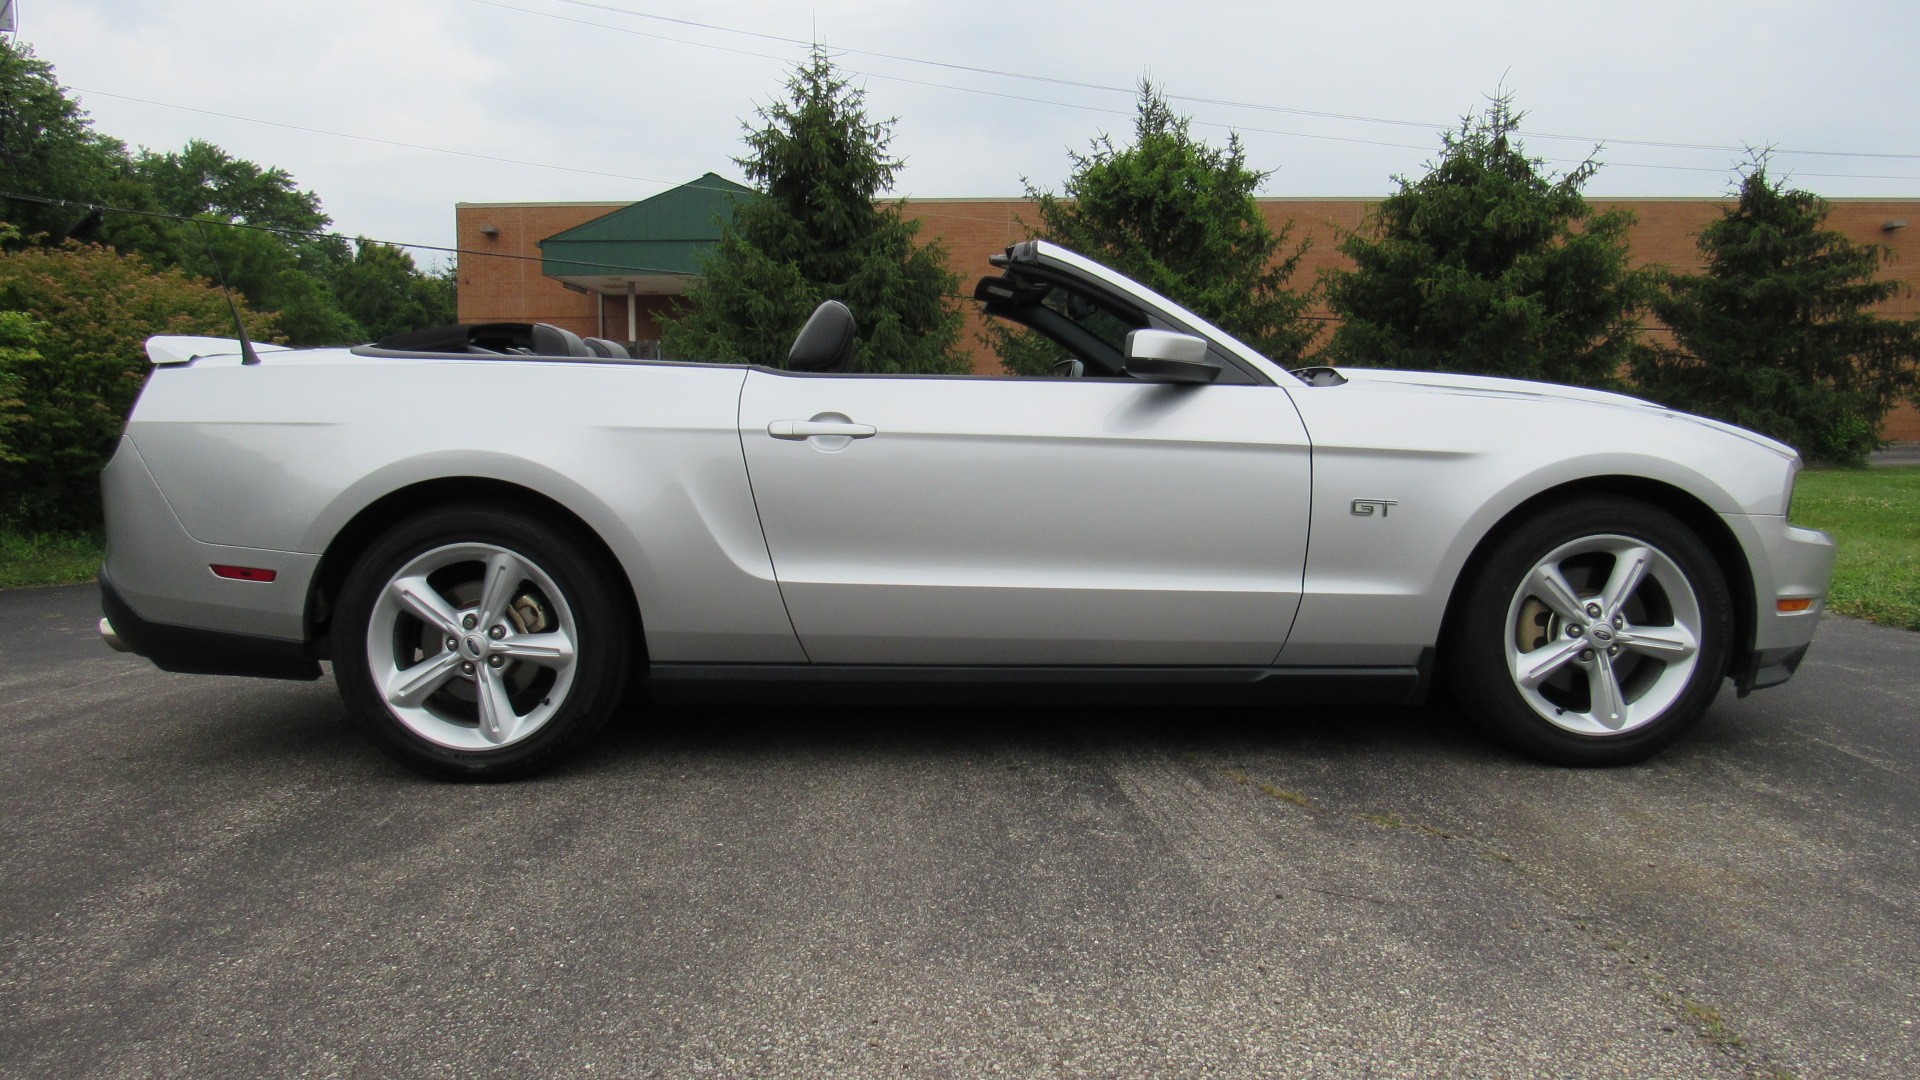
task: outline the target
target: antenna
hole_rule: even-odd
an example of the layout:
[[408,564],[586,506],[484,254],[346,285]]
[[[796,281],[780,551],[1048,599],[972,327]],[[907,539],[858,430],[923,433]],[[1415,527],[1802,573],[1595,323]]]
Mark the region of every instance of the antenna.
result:
[[[202,219],[194,218],[216,278],[229,305],[236,332],[236,339],[240,347],[243,365],[257,365],[261,361],[247,334],[236,302],[226,282],[218,259],[212,247]],[[8,0],[0,0],[2,4]]]

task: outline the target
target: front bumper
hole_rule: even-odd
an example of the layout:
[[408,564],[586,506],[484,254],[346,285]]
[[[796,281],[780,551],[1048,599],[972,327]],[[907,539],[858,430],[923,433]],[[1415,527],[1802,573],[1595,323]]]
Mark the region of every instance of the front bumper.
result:
[[[1794,526],[1780,515],[1721,515],[1745,551],[1752,577],[1754,624],[1750,648],[1740,657],[1732,674],[1740,694],[1786,682],[1795,672],[1818,628],[1832,576],[1837,550],[1831,537],[1821,531]],[[1779,611],[1779,601],[1811,599],[1812,603],[1801,611]]]
[[1796,646],[1765,650],[1754,650],[1734,676],[1736,687],[1742,697],[1754,689],[1761,689],[1782,684],[1792,677],[1810,646],[1803,644]]

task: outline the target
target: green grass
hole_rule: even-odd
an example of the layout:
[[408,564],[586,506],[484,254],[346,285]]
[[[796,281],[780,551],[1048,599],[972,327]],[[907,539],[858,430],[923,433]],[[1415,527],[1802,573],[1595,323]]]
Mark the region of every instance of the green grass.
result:
[[0,589],[92,581],[95,577],[104,555],[100,536],[85,534],[26,534],[0,530]]
[[1799,475],[1791,516],[1796,524],[1822,529],[1834,536],[1840,549],[1829,601],[1831,611],[1920,631],[1920,465],[1863,469],[1807,469]]

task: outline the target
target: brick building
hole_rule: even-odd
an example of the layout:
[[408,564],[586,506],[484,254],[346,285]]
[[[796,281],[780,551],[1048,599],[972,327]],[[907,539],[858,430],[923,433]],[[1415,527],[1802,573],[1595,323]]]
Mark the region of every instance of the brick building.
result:
[[[553,323],[581,334],[638,342],[637,355],[647,355],[659,336],[659,313],[669,309],[697,270],[697,253],[717,236],[714,220],[729,196],[746,190],[713,174],[637,203],[457,203],[457,247],[514,258],[460,257],[458,311],[461,322],[534,321]],[[908,199],[906,214],[922,222],[922,237],[940,239],[965,284],[990,271],[987,257],[1028,236],[1026,223],[1038,220],[1033,203],[1019,198]],[[1920,284],[1920,200],[1837,199],[1826,224],[1855,240],[1891,247],[1894,256],[1881,273],[1909,284],[1909,292],[1885,306],[1886,315],[1911,318],[1920,308],[1920,297],[1910,288]],[[1628,237],[1636,264],[1661,264],[1682,272],[1700,267],[1695,235],[1722,211],[1725,200],[1681,198],[1590,199],[1596,208],[1625,207],[1637,217]],[[1373,203],[1362,198],[1266,198],[1260,206],[1275,228],[1292,222],[1294,238],[1312,241],[1295,282],[1304,286],[1323,268],[1349,265],[1337,250],[1339,233],[1359,227]],[[1887,419],[1887,438],[1920,441],[1920,412],[1905,404]],[[969,309],[967,334],[976,373],[998,373],[996,358],[976,340],[979,315]]]

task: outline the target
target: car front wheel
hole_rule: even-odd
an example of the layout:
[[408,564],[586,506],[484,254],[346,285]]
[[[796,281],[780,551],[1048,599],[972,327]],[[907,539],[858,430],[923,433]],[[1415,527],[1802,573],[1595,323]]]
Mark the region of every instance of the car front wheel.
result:
[[1643,760],[1677,738],[1705,714],[1726,672],[1733,631],[1729,593],[1718,565],[1699,538],[1673,515],[1635,499],[1600,497],[1549,507],[1518,526],[1498,543],[1476,577],[1445,643],[1447,670],[1455,695],[1471,717],[1517,748],[1548,761],[1576,765],[1623,764]]
[[625,689],[632,637],[620,607],[609,600],[608,572],[587,555],[581,540],[525,513],[464,504],[431,511],[402,523],[375,543],[347,577],[336,617],[335,673],[352,718],[389,754],[418,771],[444,779],[505,780],[545,767],[581,748],[603,725]]

